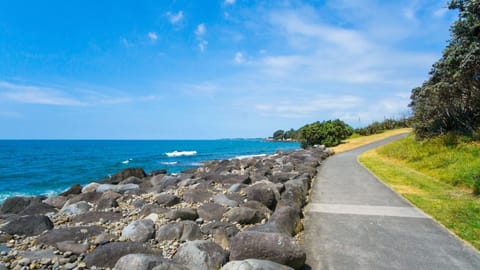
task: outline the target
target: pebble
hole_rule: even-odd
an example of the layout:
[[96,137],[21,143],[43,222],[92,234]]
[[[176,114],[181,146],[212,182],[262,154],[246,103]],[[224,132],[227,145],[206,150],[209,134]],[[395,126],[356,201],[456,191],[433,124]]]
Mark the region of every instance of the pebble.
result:
[[69,270],[71,270],[75,268],[77,266],[73,263],[67,263],[66,265],[65,263],[64,269]]

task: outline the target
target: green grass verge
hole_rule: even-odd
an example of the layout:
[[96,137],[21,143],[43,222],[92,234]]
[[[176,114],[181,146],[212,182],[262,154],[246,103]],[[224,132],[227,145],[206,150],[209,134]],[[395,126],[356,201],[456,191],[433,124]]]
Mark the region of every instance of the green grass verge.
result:
[[367,152],[361,155],[360,162],[368,168],[387,184],[411,202],[441,223],[461,238],[473,245],[476,249],[480,251],[480,197],[472,195],[472,183],[471,174],[480,173],[480,170],[475,170],[480,164],[480,144],[460,142],[455,144],[445,143],[445,137],[428,142],[416,142],[412,136],[409,137]]

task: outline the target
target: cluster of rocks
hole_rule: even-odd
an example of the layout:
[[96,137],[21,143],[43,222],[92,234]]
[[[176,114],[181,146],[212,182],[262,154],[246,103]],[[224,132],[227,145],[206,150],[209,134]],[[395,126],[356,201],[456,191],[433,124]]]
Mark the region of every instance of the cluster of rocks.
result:
[[153,269],[157,270],[210,269],[236,270],[241,269],[303,269],[305,262],[305,253],[302,247],[302,209],[307,202],[310,186],[320,164],[329,154],[325,149],[317,148],[309,150],[300,150],[287,153],[277,153],[269,156],[208,162],[196,169],[177,174],[168,174],[164,171],[154,171],[147,175],[143,169],[135,168],[126,169],[100,183],[91,183],[85,186],[75,185],[61,195],[49,197],[14,197],[6,200],[0,208],[0,269]]

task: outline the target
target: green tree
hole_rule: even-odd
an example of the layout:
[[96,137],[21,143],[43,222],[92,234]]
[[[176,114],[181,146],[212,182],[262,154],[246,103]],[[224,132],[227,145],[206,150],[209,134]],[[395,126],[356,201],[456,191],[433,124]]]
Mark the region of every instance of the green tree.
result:
[[296,139],[297,135],[297,131],[292,128],[292,129],[289,130],[285,132],[284,137],[286,139]]
[[413,124],[417,137],[425,138],[451,132],[471,135],[477,133],[480,126],[480,0],[452,0],[449,5],[449,9],[458,9],[459,17],[453,24],[450,30],[452,38],[443,53],[442,58],[435,63],[430,72],[430,78],[423,85],[412,90],[410,107],[413,111]]
[[341,143],[341,141],[345,139],[352,134],[353,130],[349,125],[338,119],[334,120],[330,120],[321,122],[318,121],[311,124],[308,124],[299,129],[298,133],[298,137],[300,141],[303,148],[307,148],[316,144],[322,144],[328,147],[337,145]]
[[284,130],[278,130],[274,132],[273,135],[273,139],[278,140],[282,140],[284,138],[284,134],[285,134]]

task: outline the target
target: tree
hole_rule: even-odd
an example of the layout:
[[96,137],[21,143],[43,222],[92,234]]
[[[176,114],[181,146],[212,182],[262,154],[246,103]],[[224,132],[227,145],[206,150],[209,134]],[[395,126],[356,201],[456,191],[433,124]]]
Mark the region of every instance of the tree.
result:
[[480,0],[452,0],[448,8],[459,10],[459,17],[453,24],[450,30],[452,38],[443,53],[442,58],[435,63],[430,72],[430,78],[423,85],[412,90],[410,107],[413,111],[413,124],[417,137],[424,138],[452,132],[472,135],[479,131],[480,123]]
[[282,140],[284,138],[284,134],[285,134],[284,130],[278,130],[274,132],[273,135],[273,139],[278,140]]
[[289,130],[285,132],[284,137],[286,139],[296,139],[297,135],[297,131],[292,128],[292,129]]
[[300,141],[303,148],[307,148],[316,144],[322,144],[329,147],[337,145],[341,143],[341,141],[345,139],[352,134],[353,130],[349,125],[338,119],[337,119],[332,121],[332,120],[320,122],[318,121],[311,124],[308,124],[299,129],[298,133],[298,137]]

